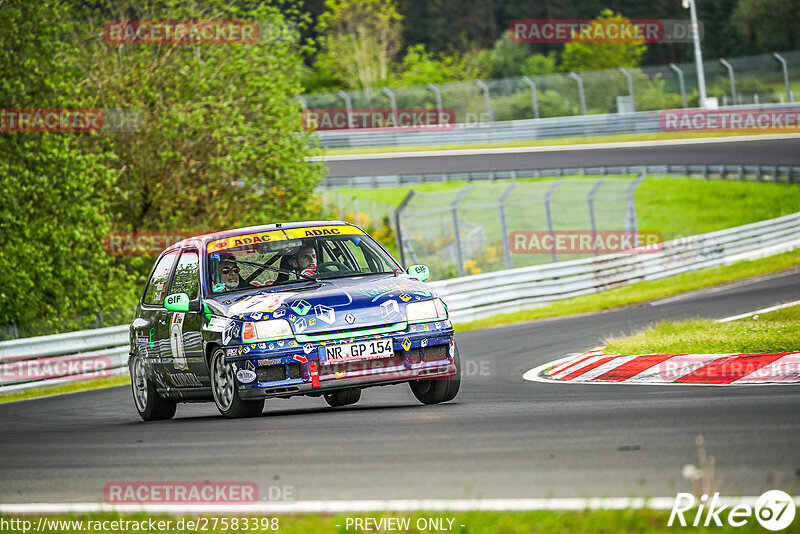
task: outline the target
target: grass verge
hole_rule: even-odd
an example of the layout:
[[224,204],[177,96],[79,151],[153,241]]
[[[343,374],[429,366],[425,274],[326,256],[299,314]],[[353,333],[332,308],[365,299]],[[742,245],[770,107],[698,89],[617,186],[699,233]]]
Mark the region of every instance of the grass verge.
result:
[[[149,528],[132,528],[131,524],[116,523],[118,528],[103,528],[103,524],[112,527],[112,521],[136,521],[147,526],[148,521],[164,521],[156,530],[163,533],[184,532],[226,532],[239,531],[280,532],[284,534],[342,533],[366,530],[354,527],[355,518],[369,518],[378,522],[382,518],[403,519],[403,528],[380,529],[374,528],[365,529],[386,532],[395,531],[413,533],[435,532],[441,530],[468,534],[519,534],[565,532],[598,533],[635,533],[674,532],[676,526],[668,527],[669,511],[639,510],[619,510],[500,512],[478,512],[388,513],[336,515],[309,514],[303,515],[221,517],[208,515],[199,516],[101,513],[49,516],[46,524],[38,532],[70,533],[75,532],[106,532],[113,530],[124,532],[147,531]],[[764,532],[755,519],[751,516],[744,526],[736,528],[726,524],[724,513],[721,517],[723,527],[690,527],[692,532],[735,533]],[[30,522],[27,530],[2,527],[0,532],[31,531],[39,523],[39,516],[23,516],[21,520]],[[267,518],[267,526],[273,518],[277,518],[277,529],[259,527],[260,522]],[[254,529],[240,528],[246,518],[250,525],[253,519],[258,521]],[[194,521],[192,527],[198,524],[207,527],[197,530],[187,527],[189,521]],[[686,512],[685,517],[689,523],[694,519],[694,512]],[[432,520],[441,522],[442,528],[433,527]],[[8,523],[12,516],[2,516],[2,522]],[[223,519],[230,528],[222,528]],[[45,528],[57,525],[61,528]],[[236,529],[233,522],[238,519]],[[408,528],[404,527],[408,518]]]
[[771,353],[800,351],[800,305],[777,311],[725,323],[718,323],[712,320],[664,321],[626,337],[607,339],[607,352],[611,354],[644,354],[655,353],[676,354],[685,353],[704,354],[727,353]]
[[22,400],[59,394],[124,385],[130,384],[130,376],[126,374],[112,376],[108,378],[82,381],[38,388],[18,392],[0,393],[0,403]]
[[[666,132],[658,133],[627,134],[591,137],[573,137],[553,139],[524,140],[494,143],[481,142],[438,145],[404,145],[400,146],[323,149],[320,155],[339,155],[405,152],[422,152],[426,151],[493,148],[531,147],[605,143],[636,141],[733,137],[758,134],[758,132],[727,132],[721,136],[709,135],[709,132]],[[764,132],[767,134],[775,132]]]
[[681,274],[664,279],[642,282],[589,295],[568,299],[528,310],[505,314],[501,314],[477,321],[456,324],[457,331],[466,331],[489,326],[583,313],[596,312],[652,300],[712,286],[735,280],[776,272],[800,265],[800,248],[792,251],[753,261],[742,261],[731,265]]

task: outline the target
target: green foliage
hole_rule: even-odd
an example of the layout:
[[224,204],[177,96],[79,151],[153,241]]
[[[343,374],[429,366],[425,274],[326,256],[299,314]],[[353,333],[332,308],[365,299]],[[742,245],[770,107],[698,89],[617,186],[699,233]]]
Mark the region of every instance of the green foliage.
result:
[[390,65],[401,48],[401,24],[402,16],[397,12],[395,0],[326,0],[325,4],[328,10],[319,17],[319,31],[325,35],[322,39],[323,47],[317,61],[318,66],[322,72],[335,73],[349,88],[366,88],[384,85],[391,75]]
[[399,76],[393,85],[401,85],[405,86],[422,85],[429,83],[438,83],[462,80],[467,68],[460,57],[443,55],[438,57],[426,51],[424,45],[419,44],[409,47],[403,59]]
[[[102,239],[111,224],[106,193],[114,176],[104,161],[109,158],[81,151],[82,141],[90,142],[97,134],[43,133],[18,132],[0,134],[0,194],[4,200],[0,215],[0,325],[96,309],[107,301],[106,292],[116,274],[102,248]],[[0,13],[0,83],[0,100],[6,108],[80,108],[83,104],[77,90],[79,73],[74,66],[74,47],[61,37],[71,29],[61,5],[32,2],[3,6]]]
[[638,67],[647,48],[643,41],[628,41],[592,42],[595,29],[609,23],[622,24],[627,23],[628,19],[619,14],[606,9],[601,14],[592,24],[591,28],[574,37],[572,41],[564,45],[561,69],[566,72],[594,70],[619,67]]
[[[305,17],[289,5],[278,8],[263,5],[244,11],[221,0],[168,1],[144,7],[130,0],[97,11],[66,7],[62,1],[48,0],[0,8],[0,73],[0,99],[6,107],[83,107],[135,110],[139,117],[137,130],[125,133],[13,133],[0,135],[0,190],[7,202],[0,215],[0,299],[3,303],[0,324],[28,321],[42,315],[63,317],[131,305],[139,293],[153,258],[108,256],[103,249],[103,238],[109,230],[193,234],[233,227],[310,218],[319,212],[311,194],[322,174],[321,164],[307,164],[309,136],[303,132],[299,104],[291,97],[298,92],[302,53],[310,50],[289,23],[302,28]],[[130,18],[132,13],[141,20],[257,20],[270,31],[251,44],[110,44],[103,39],[103,22]]]
[[741,0],[736,5],[730,17],[730,24],[736,31],[747,51],[751,53],[755,52],[766,53],[776,51],[796,49],[800,46],[800,4],[795,0]]

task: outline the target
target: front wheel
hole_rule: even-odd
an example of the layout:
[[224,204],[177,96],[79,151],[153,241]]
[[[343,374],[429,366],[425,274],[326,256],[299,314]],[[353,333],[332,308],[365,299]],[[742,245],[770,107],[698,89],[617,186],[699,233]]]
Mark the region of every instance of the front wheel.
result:
[[135,406],[140,416],[144,421],[159,420],[168,420],[173,418],[176,412],[177,401],[161,398],[158,394],[155,387],[147,376],[145,365],[144,358],[136,355],[130,367],[132,391]]
[[214,352],[211,359],[211,385],[214,401],[221,414],[227,418],[253,417],[261,414],[264,404],[264,399],[249,401],[242,400],[239,395],[235,379],[235,373],[233,364],[226,362],[223,349],[217,348]]
[[433,379],[413,381],[409,383],[413,394],[419,401],[425,404],[436,404],[449,401],[455,398],[460,388],[461,374],[460,358],[457,347],[454,342],[454,356],[453,360],[456,368],[456,374],[445,379]]
[[361,388],[351,388],[334,392],[323,395],[326,401],[331,407],[337,407],[354,404],[360,399],[361,393]]

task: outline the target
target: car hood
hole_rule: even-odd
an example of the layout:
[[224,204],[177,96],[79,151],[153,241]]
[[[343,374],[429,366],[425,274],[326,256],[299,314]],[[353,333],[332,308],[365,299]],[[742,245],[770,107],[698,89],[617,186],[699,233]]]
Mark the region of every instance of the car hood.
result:
[[265,288],[205,300],[213,314],[237,320],[254,321],[283,318],[290,322],[295,334],[304,334],[372,327],[392,324],[406,320],[406,307],[408,303],[432,298],[437,295],[429,286],[406,275],[376,275],[372,276],[334,279],[275,288]]

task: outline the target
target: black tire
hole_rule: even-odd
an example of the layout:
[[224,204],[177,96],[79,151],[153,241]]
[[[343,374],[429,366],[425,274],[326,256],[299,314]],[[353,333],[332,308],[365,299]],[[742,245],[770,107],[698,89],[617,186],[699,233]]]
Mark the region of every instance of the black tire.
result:
[[212,354],[210,367],[211,387],[215,404],[222,415],[227,418],[238,418],[258,416],[262,413],[265,401],[264,399],[251,401],[241,400],[235,378],[234,366],[225,361],[224,351],[217,347]]
[[325,394],[324,397],[329,406],[334,407],[338,407],[357,403],[359,401],[361,394],[361,388],[350,388]]
[[134,404],[140,416],[144,421],[161,420],[168,420],[173,418],[176,412],[177,401],[169,399],[165,399],[159,396],[153,383],[149,379],[145,367],[144,360],[141,356],[137,356],[133,360],[130,366],[131,381]]
[[436,379],[420,380],[409,382],[411,390],[415,397],[425,405],[436,404],[453,400],[456,396],[460,388],[461,374],[460,356],[456,345],[454,348],[454,363],[456,367],[456,374],[450,377],[443,379]]

